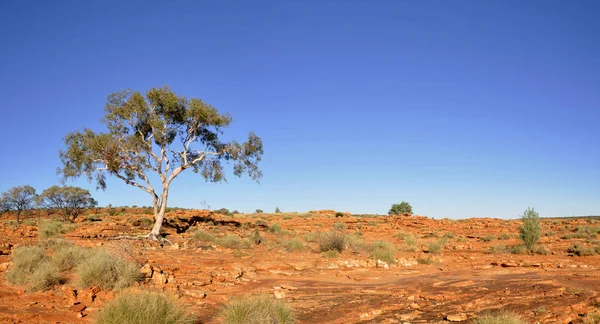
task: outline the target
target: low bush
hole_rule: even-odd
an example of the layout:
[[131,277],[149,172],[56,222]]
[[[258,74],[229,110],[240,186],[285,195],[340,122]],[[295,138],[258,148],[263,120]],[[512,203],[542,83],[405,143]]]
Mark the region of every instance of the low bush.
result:
[[437,254],[441,253],[446,243],[446,239],[443,238],[432,242],[431,241],[428,247],[429,254],[430,253]]
[[227,304],[220,315],[223,319],[223,324],[289,324],[296,323],[297,321],[293,312],[284,302],[275,300],[271,297],[267,295],[254,296],[236,299]]
[[93,286],[97,286],[104,290],[119,290],[130,286],[141,279],[141,274],[136,264],[119,256],[104,250],[96,250],[84,261],[76,267],[76,272],[78,276],[77,286],[83,289]]
[[541,235],[541,225],[538,213],[532,208],[527,208],[524,213],[521,217],[523,224],[520,229],[520,237],[523,242],[525,247],[531,251],[533,251]]
[[418,258],[417,261],[419,264],[425,264],[427,265],[433,263],[433,259],[430,257],[426,258]]
[[443,238],[448,239],[454,239],[456,237],[454,233],[450,232],[446,232],[443,237]]
[[197,241],[206,242],[212,242],[215,240],[215,236],[212,234],[201,229],[199,229],[192,235],[192,239]]
[[144,324],[148,323],[167,324],[191,324],[196,322],[195,318],[185,312],[184,308],[176,304],[173,299],[164,294],[155,292],[131,291],[127,291],[122,293],[113,300],[104,305],[100,310],[96,319],[96,324]]
[[497,313],[491,313],[485,314],[477,318],[472,321],[473,324],[527,324],[520,317],[511,312],[502,311]]
[[304,235],[304,237],[305,241],[310,243],[313,242],[319,242],[321,235],[321,233],[319,232],[309,232]]
[[282,230],[282,228],[280,224],[274,223],[269,227],[269,231],[276,234],[281,232]]
[[589,256],[594,255],[600,253],[600,246],[592,247],[588,247],[582,244],[577,244],[570,246],[567,250],[568,253],[572,253],[578,256]]
[[8,282],[14,285],[22,285],[27,283],[29,277],[37,268],[39,264],[47,262],[48,257],[45,254],[42,248],[35,246],[19,246],[12,251],[12,264],[9,270],[6,274],[6,278]]
[[68,228],[65,227],[63,222],[54,220],[40,220],[38,227],[38,235],[40,239],[46,239],[59,236],[59,235],[67,232]]
[[496,239],[496,237],[492,235],[487,235],[489,236],[481,237],[480,240],[482,242],[490,242]]
[[346,228],[346,224],[341,222],[338,222],[333,224],[333,228],[336,230],[345,230]]
[[336,258],[340,256],[340,253],[336,250],[329,250],[327,251],[322,253],[321,255],[325,258]]
[[416,251],[417,246],[418,242],[417,237],[413,234],[409,234],[405,236],[404,241],[403,248],[405,251],[409,251],[412,252]]
[[326,252],[331,250],[335,250],[340,253],[344,250],[345,246],[345,239],[346,235],[344,233],[337,231],[329,231],[331,232],[322,233],[319,238],[319,246],[321,252]]
[[247,240],[242,240],[239,236],[231,234],[220,238],[216,238],[215,243],[223,247],[233,249],[245,248],[249,248],[252,244],[253,243]]
[[288,239],[283,241],[282,244],[286,250],[286,251],[290,252],[294,252],[301,251],[304,249],[304,245],[302,241],[300,239],[296,238],[291,238],[293,239]]
[[256,209],[255,213],[260,214],[264,213],[263,212],[263,210],[261,209]]
[[395,258],[396,246],[391,243],[384,241],[376,241],[371,244],[371,253],[370,255],[372,259],[384,261],[389,264],[395,264],[396,262]]
[[361,233],[353,233],[351,234],[346,236],[345,241],[345,245],[355,253],[357,253],[361,251],[362,250],[366,249],[366,245],[363,238],[360,234]]
[[504,233],[499,236],[498,237],[499,240],[508,240],[512,238],[513,237],[512,235],[507,233]]
[[509,251],[509,249],[504,245],[495,245],[488,248],[487,253],[505,253]]
[[84,248],[71,244],[66,244],[58,247],[54,247],[55,251],[51,257],[52,263],[56,266],[59,271],[71,270],[84,261],[92,254],[91,250]]

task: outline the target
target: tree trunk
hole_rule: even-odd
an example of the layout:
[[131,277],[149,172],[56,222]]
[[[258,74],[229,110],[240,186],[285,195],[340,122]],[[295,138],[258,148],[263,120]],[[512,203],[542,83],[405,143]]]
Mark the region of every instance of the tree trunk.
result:
[[[160,209],[155,208],[155,213],[154,217],[155,219],[155,223],[152,231],[148,234],[148,238],[157,241],[161,240],[162,236],[161,237],[160,232],[164,218],[164,216],[166,209],[168,194],[168,187],[164,187],[160,202]],[[157,206],[157,204],[154,205]]]
[[18,226],[20,223],[20,217],[21,211],[19,210],[17,210],[16,221]]

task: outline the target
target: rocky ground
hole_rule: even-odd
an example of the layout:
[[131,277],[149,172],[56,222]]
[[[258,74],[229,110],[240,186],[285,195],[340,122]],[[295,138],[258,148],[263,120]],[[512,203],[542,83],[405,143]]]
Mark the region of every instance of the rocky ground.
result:
[[[426,323],[467,322],[485,312],[501,309],[513,311],[530,323],[579,323],[586,314],[596,311],[600,301],[600,255],[578,256],[567,251],[576,243],[589,247],[595,246],[596,228],[600,223],[593,219],[543,219],[541,244],[547,251],[546,255],[512,254],[508,250],[521,243],[517,237],[520,221],[491,219],[437,220],[420,216],[375,217],[346,215],[336,218],[334,212],[325,211],[302,214],[221,215],[202,211],[175,211],[168,214],[169,224],[164,228],[171,245],[142,241],[108,239],[121,235],[147,234],[147,225],[142,219],[150,216],[134,210],[113,216],[102,215],[83,217],[76,222],[76,229],[62,235],[77,245],[106,247],[138,261],[145,276],[142,287],[171,293],[204,323],[220,323],[218,313],[227,301],[238,296],[265,293],[286,301],[292,307],[301,323]],[[4,277],[11,260],[11,252],[16,246],[38,243],[37,227],[32,219],[16,228],[5,215],[0,225],[0,323],[92,323],[97,310],[115,294],[95,288],[79,291],[69,282],[46,292],[26,293],[22,287],[10,286]],[[383,239],[397,246],[394,262],[375,261],[367,249],[346,249],[337,257],[329,258],[320,253],[318,244],[309,238],[316,232],[332,231],[361,234],[366,244]],[[194,240],[193,235],[199,228],[218,237],[233,235],[253,241],[249,247],[229,248],[217,243]],[[285,240],[299,238],[306,246],[302,251],[286,252]],[[410,247],[405,241],[408,234],[414,234],[419,241]],[[433,245],[443,240],[441,251],[435,251]],[[256,230],[260,235],[260,244],[256,244]]]

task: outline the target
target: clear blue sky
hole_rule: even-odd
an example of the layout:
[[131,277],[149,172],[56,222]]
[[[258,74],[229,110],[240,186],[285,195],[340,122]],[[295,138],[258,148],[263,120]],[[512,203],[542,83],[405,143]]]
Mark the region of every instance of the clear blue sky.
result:
[[[0,192],[16,185],[29,184],[40,190],[59,182],[56,170],[63,136],[79,128],[99,128],[107,94],[127,87],[142,91],[167,84],[180,94],[202,98],[235,118],[228,135],[242,140],[251,129],[263,138],[265,149],[262,183],[230,177],[228,183],[212,184],[191,173],[181,175],[174,183],[170,198],[170,206],[199,207],[204,199],[212,208],[273,211],[277,205],[284,211],[331,209],[361,213],[386,213],[392,203],[409,200],[416,213],[439,218],[492,217],[513,218],[532,205],[544,216],[600,214],[600,1],[445,1],[34,1],[0,0],[0,95],[2,99],[0,177]],[[95,185],[83,180],[74,183],[90,189],[102,205],[151,205],[149,195],[114,179],[105,192],[95,190]]]

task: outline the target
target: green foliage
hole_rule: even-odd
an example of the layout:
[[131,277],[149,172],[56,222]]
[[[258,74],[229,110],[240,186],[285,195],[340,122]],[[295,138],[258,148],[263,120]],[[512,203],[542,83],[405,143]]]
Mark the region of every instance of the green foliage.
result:
[[497,253],[505,253],[509,251],[508,247],[507,247],[504,245],[495,245],[490,247],[489,247],[487,252],[490,253],[496,254]]
[[192,324],[196,322],[194,317],[187,314],[182,306],[177,305],[173,299],[162,293],[138,291],[125,291],[119,295],[113,300],[104,305],[98,313],[95,324],[145,324],[149,323],[164,324]]
[[500,240],[507,240],[512,238],[512,235],[507,233],[505,233],[501,234],[498,238]]
[[55,251],[51,258],[52,262],[60,272],[73,269],[78,265],[87,259],[93,252],[89,249],[84,248],[73,244],[69,243],[53,247]]
[[409,234],[404,237],[404,241],[403,248],[405,251],[412,251],[412,252],[416,251],[418,241],[417,237],[413,234]]
[[42,248],[35,246],[19,246],[12,251],[12,265],[6,275],[8,282],[14,285],[22,285],[26,283],[29,276],[37,269],[38,265],[47,261],[47,257]]
[[246,240],[244,240],[240,239],[240,237],[236,235],[231,234],[220,238],[215,238],[215,243],[226,248],[234,249],[245,248],[249,248],[252,244],[252,243]]
[[319,240],[319,246],[321,252],[326,252],[331,250],[335,250],[340,253],[344,250],[345,246],[345,239],[346,235],[344,233],[337,231],[329,231],[331,232],[321,233]]
[[220,315],[224,324],[291,324],[297,322],[294,314],[290,307],[283,302],[274,300],[273,298],[267,295],[254,296],[236,299],[227,304]]
[[255,213],[260,214],[264,213],[263,212],[263,210],[261,209],[256,209]]
[[472,321],[473,324],[526,324],[526,322],[522,320],[518,316],[513,313],[505,311],[500,311],[500,312],[492,314],[493,313],[485,314],[477,318]]
[[344,215],[344,213],[342,212],[336,212],[335,215],[337,217],[343,217]]
[[282,230],[282,228],[280,224],[274,223],[269,227],[269,231],[276,234],[281,232]]
[[104,250],[97,250],[78,266],[76,270],[78,277],[77,286],[83,289],[93,286],[97,286],[105,290],[119,290],[130,286],[141,279],[141,274],[136,264],[124,259],[119,256]]
[[[224,164],[233,163],[233,175],[238,177],[247,174],[253,179],[258,181],[262,175],[258,165],[262,158],[263,150],[262,140],[251,131],[246,142],[223,141],[221,137],[224,129],[230,125],[231,117],[226,114],[220,114],[217,109],[198,98],[186,98],[175,93],[167,86],[160,88],[152,88],[144,95],[138,91],[124,90],[109,95],[105,107],[105,115],[101,122],[105,125],[106,132],[97,132],[87,128],[67,134],[64,140],[66,149],[59,153],[62,164],[60,171],[65,179],[84,176],[90,180],[95,180],[99,188],[106,189],[106,176],[113,176],[148,193],[154,197],[160,197],[157,201],[153,200],[153,206],[162,210],[166,209],[168,191],[172,181],[184,171],[189,169],[201,175],[208,182],[220,182],[225,180]],[[151,185],[152,175],[159,175],[161,186]],[[152,188],[164,188],[163,193],[157,192]],[[155,239],[160,233],[151,232]]]
[[401,231],[400,231],[396,233],[395,237],[400,240],[404,240],[406,236],[406,233],[405,233]]
[[20,221],[20,216],[23,211],[29,210],[35,206],[36,194],[36,190],[32,187],[28,185],[14,187],[5,192],[0,195],[0,207],[1,211],[5,212],[10,211],[16,211],[16,217],[17,225]]
[[437,254],[441,253],[446,243],[446,239],[444,238],[442,238],[440,239],[429,243],[428,249],[429,253]]
[[217,214],[228,215],[230,215],[230,211],[226,208],[222,208],[220,209],[212,211]]
[[353,251],[355,253],[357,253],[361,251],[361,250],[365,250],[367,246],[366,245],[364,240],[359,233],[352,233],[354,234],[347,235],[345,239],[345,243],[347,247]]
[[579,243],[569,247],[567,250],[568,253],[572,253],[578,256],[589,256],[594,255],[600,253],[600,245],[596,245],[595,247],[589,247]]
[[38,235],[40,239],[46,239],[56,237],[73,229],[73,227],[69,226],[65,226],[65,224],[59,221],[53,220],[40,220],[38,227]]
[[333,224],[333,228],[336,230],[345,230],[346,228],[346,224],[341,222],[338,222]]
[[319,232],[309,232],[304,235],[305,242],[319,242],[321,235],[321,233]]
[[370,257],[376,260],[380,260],[384,261],[389,264],[396,264],[395,258],[396,246],[391,243],[384,241],[376,241],[371,244],[371,250]]
[[325,258],[338,258],[340,256],[340,252],[339,252],[336,250],[327,250],[329,251],[322,252],[321,255]]
[[215,240],[215,236],[211,233],[205,231],[201,229],[199,229],[193,234],[192,239],[203,242],[212,242]]
[[277,208],[276,206],[275,213],[280,213],[281,212],[278,206]]
[[296,238],[292,238],[283,241],[282,244],[286,250],[286,251],[290,252],[294,252],[301,251],[304,249],[304,245],[302,241],[300,239]]
[[407,202],[403,201],[399,204],[393,204],[391,208],[387,214],[391,215],[412,214],[412,206]]
[[496,239],[496,237],[492,235],[487,235],[489,236],[482,237],[481,236],[480,241],[485,242],[490,242]]
[[537,243],[540,238],[541,232],[541,226],[539,216],[537,212],[532,208],[527,208],[521,218],[523,222],[523,224],[520,229],[520,238],[524,243],[525,247],[531,251],[534,250]]
[[53,209],[57,211],[64,221],[73,221],[88,208],[94,207],[98,204],[91,196],[88,190],[77,187],[69,186],[65,186],[61,187],[57,186],[53,186],[41,192],[43,193],[38,196],[38,202],[47,208]]

